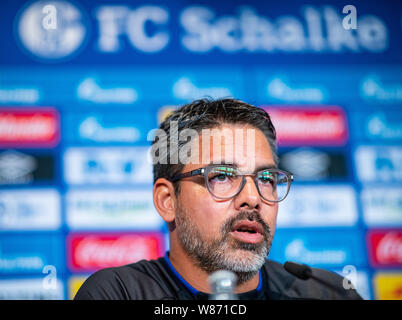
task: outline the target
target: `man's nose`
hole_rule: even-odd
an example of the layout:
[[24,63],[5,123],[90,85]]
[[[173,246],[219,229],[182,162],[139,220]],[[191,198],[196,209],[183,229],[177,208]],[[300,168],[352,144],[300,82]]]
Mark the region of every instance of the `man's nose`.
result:
[[261,207],[261,198],[258,191],[257,187],[252,177],[248,176],[246,177],[245,178],[245,184],[242,189],[240,193],[235,197],[235,205],[236,209],[240,209],[243,208],[259,210]]

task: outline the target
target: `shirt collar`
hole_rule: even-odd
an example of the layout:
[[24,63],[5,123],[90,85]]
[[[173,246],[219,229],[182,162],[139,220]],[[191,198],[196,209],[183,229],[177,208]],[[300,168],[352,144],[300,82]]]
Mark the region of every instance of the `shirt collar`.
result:
[[169,256],[169,252],[168,250],[165,254],[164,258],[169,268],[180,281],[192,294],[197,295],[199,291],[197,290],[188,283],[177,271],[173,266],[170,261]]
[[[194,295],[196,295],[200,293],[200,292],[188,283],[177,271],[171,263],[169,257],[169,251],[166,251],[164,258],[169,268],[173,273],[188,290]],[[261,271],[260,269],[258,273],[259,277],[259,282],[257,287],[256,290],[259,293],[261,291],[262,287],[262,278]]]

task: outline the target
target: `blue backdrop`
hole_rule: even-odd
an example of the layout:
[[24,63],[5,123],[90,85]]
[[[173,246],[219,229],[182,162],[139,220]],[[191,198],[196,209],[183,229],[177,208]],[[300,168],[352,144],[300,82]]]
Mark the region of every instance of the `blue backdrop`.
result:
[[332,0],[322,1],[201,1],[24,1],[12,0],[0,2],[0,278],[0,299],[71,299],[86,276],[100,268],[128,263],[142,258],[155,259],[168,249],[167,230],[152,205],[152,167],[146,156],[149,145],[148,134],[171,109],[200,97],[234,97],[266,109],[271,114],[278,131],[280,166],[293,172],[296,178],[288,199],[280,205],[277,230],[269,258],[283,262],[293,260],[332,270],[350,278],[365,299],[402,299],[402,23],[402,2],[354,1],[352,9],[346,2]]

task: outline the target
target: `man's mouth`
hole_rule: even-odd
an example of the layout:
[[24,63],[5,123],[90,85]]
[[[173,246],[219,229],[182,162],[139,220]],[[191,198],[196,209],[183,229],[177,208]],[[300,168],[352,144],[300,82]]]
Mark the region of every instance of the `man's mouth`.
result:
[[264,234],[264,230],[261,224],[255,221],[243,220],[236,222],[231,232],[231,235],[238,240],[243,242],[255,244],[262,242],[265,238]]

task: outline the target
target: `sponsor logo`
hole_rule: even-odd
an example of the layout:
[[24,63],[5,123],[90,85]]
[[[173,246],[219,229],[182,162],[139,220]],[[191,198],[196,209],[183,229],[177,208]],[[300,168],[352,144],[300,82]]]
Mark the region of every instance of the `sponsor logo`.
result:
[[10,183],[28,183],[32,181],[33,177],[32,173],[37,167],[35,159],[31,156],[15,151],[6,151],[1,153],[0,154],[0,181],[5,184]]
[[65,181],[70,184],[93,184],[104,183],[113,185],[120,184],[135,184],[140,183],[144,184],[152,183],[152,166],[147,156],[149,147],[112,147],[108,148],[90,147],[83,147],[81,148],[71,148],[67,149],[64,155],[64,171]]
[[378,143],[386,142],[390,143],[394,142],[397,144],[402,138],[402,113],[395,111],[382,111],[374,110],[376,111],[364,110],[366,111],[355,112],[351,112],[351,116],[353,132],[353,136],[357,139],[372,142],[380,142]]
[[137,128],[133,127],[127,127],[107,128],[103,127],[101,123],[99,123],[98,119],[94,117],[89,117],[80,124],[79,129],[80,136],[84,139],[90,140],[98,142],[123,142],[132,143],[136,142],[139,138],[140,134]]
[[34,254],[30,255],[30,254],[14,256],[12,255],[6,255],[2,252],[2,248],[0,246],[0,273],[12,273],[13,271],[17,271],[21,272],[21,270],[40,271],[44,267],[45,263],[41,257]]
[[107,267],[114,267],[133,263],[142,259],[155,259],[159,257],[163,254],[163,237],[162,233],[152,232],[154,233],[132,233],[128,234],[89,234],[81,235],[77,234],[71,235],[67,238],[70,253],[69,266],[72,271],[92,271]]
[[[70,56],[77,52],[82,46],[86,37],[87,31],[89,24],[84,25],[85,18],[82,11],[69,2],[65,1],[37,1],[24,9],[17,19],[16,31],[22,47],[31,55],[42,60],[59,60]],[[51,11],[45,11],[47,7]]]
[[148,144],[146,137],[147,133],[153,128],[156,122],[152,113],[120,113],[105,112],[103,113],[91,113],[87,115],[79,114],[70,114],[65,117],[65,125],[64,136],[69,142],[101,145],[108,144],[141,145]]
[[56,285],[53,287],[48,287],[43,284],[43,279],[33,278],[26,278],[22,279],[21,278],[15,279],[0,280],[0,300],[64,300],[64,286],[62,281],[58,279],[56,281]]
[[59,117],[57,111],[54,109],[44,109],[29,110],[25,109],[21,110],[4,110],[0,110],[0,146],[15,147],[24,146],[31,147],[35,146],[40,147],[53,147],[59,142]]
[[321,228],[309,231],[289,230],[277,227],[272,247],[269,254],[269,258],[283,263],[288,260],[308,264],[315,267],[332,268],[342,268],[346,265],[353,265],[359,267],[366,263],[366,257],[363,243],[356,231],[350,229],[338,230]]
[[297,181],[314,181],[325,180],[333,178],[335,179],[340,178],[347,178],[348,173],[347,172],[345,154],[338,152],[325,152],[317,149],[307,148],[300,148],[289,151],[280,153],[279,156],[281,167],[282,168],[293,173]]
[[91,78],[85,78],[78,86],[77,91],[77,95],[78,99],[95,103],[100,104],[131,104],[137,101],[138,97],[137,91],[133,88],[123,88],[117,87],[103,88],[98,85],[95,79]]
[[357,175],[361,181],[366,182],[380,181],[387,182],[402,181],[402,148],[399,146],[359,146],[355,152],[355,163]]
[[367,135],[371,138],[375,138],[379,139],[386,140],[402,139],[402,121],[396,124],[389,121],[384,113],[375,113],[368,118],[366,129]]
[[336,250],[332,249],[324,250],[314,250],[307,248],[305,242],[301,239],[296,238],[286,246],[285,255],[291,260],[298,260],[303,259],[306,263],[311,264],[342,264],[346,259],[346,252],[342,250]]
[[322,87],[293,87],[288,83],[288,79],[284,79],[280,77],[276,77],[271,79],[267,85],[267,94],[269,98],[275,101],[288,102],[288,103],[297,102],[323,103],[328,100],[328,94],[326,89]]
[[7,185],[30,184],[37,182],[49,182],[53,180],[55,175],[54,168],[54,160],[53,155],[45,154],[33,154],[12,150],[7,150],[0,153],[0,185]]
[[402,226],[402,189],[400,188],[391,187],[381,188],[367,187],[362,190],[361,195],[364,219],[366,224],[369,226]]
[[384,84],[377,75],[373,75],[365,77],[361,83],[360,91],[363,98],[370,101],[381,102],[390,102],[397,103],[402,101],[402,84],[398,83],[399,84]]
[[271,117],[278,133],[277,138],[278,145],[285,146],[301,146],[305,145],[314,146],[326,145],[331,146],[342,146],[346,144],[348,137],[348,133],[346,117],[342,109],[336,107],[303,109],[286,107],[281,109],[269,106],[263,106]]
[[402,272],[391,272],[387,273],[379,272],[375,274],[373,281],[374,282],[375,294],[375,298],[378,300],[402,300]]
[[192,80],[186,77],[182,77],[176,81],[173,86],[173,93],[176,98],[180,99],[189,100],[193,100],[197,98],[201,98],[207,96],[215,99],[232,96],[234,95],[232,91],[228,88],[222,87],[211,87],[201,88],[194,84]]
[[57,190],[53,189],[33,189],[29,190],[0,190],[0,231],[15,230],[54,230],[60,227],[61,221],[61,211],[60,196]]
[[107,229],[132,229],[159,229],[162,225],[163,221],[154,209],[152,194],[152,188],[148,191],[122,190],[89,190],[88,191],[82,190],[69,191],[66,196],[66,202],[67,222],[70,228],[75,229],[94,229],[98,228]]
[[302,185],[304,186],[294,185],[291,190],[286,200],[280,204],[277,223],[278,227],[312,227],[335,226],[352,226],[356,224],[358,219],[358,211],[356,201],[356,195],[353,187],[346,185],[336,185],[332,186],[328,185]]
[[400,230],[374,231],[372,230],[368,232],[367,238],[369,251],[370,264],[371,263],[373,267],[402,267],[402,231]]
[[68,281],[68,299],[73,300],[76,294],[82,285],[88,277],[86,276],[72,276]]
[[62,238],[56,235],[20,235],[0,234],[0,274],[38,274],[42,275],[43,268],[47,265],[52,265],[58,268],[62,262],[62,253],[59,248],[62,248]]
[[13,86],[12,88],[0,88],[0,104],[10,104],[14,103],[21,104],[34,104],[39,102],[41,95],[38,89],[34,88],[22,87]]

